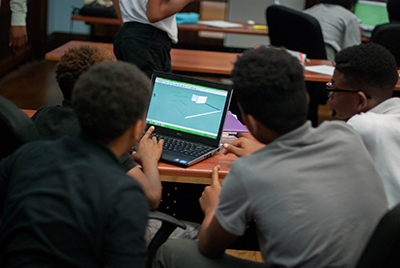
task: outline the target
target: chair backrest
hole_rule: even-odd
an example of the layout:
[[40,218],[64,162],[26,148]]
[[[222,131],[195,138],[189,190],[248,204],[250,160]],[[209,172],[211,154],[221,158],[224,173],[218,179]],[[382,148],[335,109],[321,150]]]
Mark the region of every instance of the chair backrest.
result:
[[25,143],[39,139],[39,135],[36,128],[34,124],[28,116],[10,101],[4,97],[0,96],[0,159],[4,158],[13,152],[19,147]]
[[381,45],[388,49],[392,54],[395,58],[397,63],[397,66],[400,66],[400,45],[399,47],[400,39],[400,23],[389,23],[387,24],[381,25],[376,28],[373,32],[372,36],[371,37],[371,42],[373,42]]
[[271,45],[279,47],[284,47],[288,49],[301,52],[307,54],[307,58],[318,59],[327,59],[325,46],[320,25],[316,19],[308,14],[279,5],[272,5],[266,9],[266,15],[269,32],[270,41]]
[[399,267],[400,261],[400,204],[399,204],[385,214],[379,222],[372,235],[357,264],[356,268],[372,268],[381,267],[390,268]]

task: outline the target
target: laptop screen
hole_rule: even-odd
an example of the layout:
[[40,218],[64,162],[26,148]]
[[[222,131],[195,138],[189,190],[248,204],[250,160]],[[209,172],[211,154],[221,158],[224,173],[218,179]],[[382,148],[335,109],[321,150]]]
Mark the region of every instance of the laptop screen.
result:
[[154,78],[154,86],[146,120],[148,124],[162,127],[214,139],[217,139],[222,121],[223,123],[224,110],[229,93],[225,90],[176,80],[159,77]]
[[354,14],[358,17],[360,21],[360,25],[362,26],[364,30],[373,30],[374,27],[380,24],[388,23],[389,21],[388,14],[385,2],[367,1],[359,1],[355,7]]

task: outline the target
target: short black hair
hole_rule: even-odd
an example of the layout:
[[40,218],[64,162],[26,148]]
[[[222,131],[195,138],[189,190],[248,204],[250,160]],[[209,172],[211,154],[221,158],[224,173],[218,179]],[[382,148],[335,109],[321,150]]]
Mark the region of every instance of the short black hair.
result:
[[79,76],[88,70],[92,66],[98,63],[112,60],[111,53],[106,49],[101,47],[91,46],[83,46],[71,48],[61,56],[60,60],[56,67],[56,79],[61,90],[63,94],[64,99],[70,101],[73,87]]
[[231,76],[233,83],[234,93],[244,113],[251,115],[266,127],[280,134],[284,134],[302,125],[306,121],[308,108],[307,101],[307,96],[304,78],[304,71],[299,61],[283,49],[261,47],[245,51],[242,56],[239,56],[234,66]]
[[138,68],[134,64],[123,62],[104,62],[96,65],[91,68],[78,79],[73,90],[72,104],[79,121],[82,133],[87,137],[105,142],[118,138],[130,127],[136,123],[138,119],[143,118],[147,110],[151,94],[151,83],[148,77]]
[[344,49],[337,54],[335,58],[336,66],[336,70],[342,73],[349,84],[351,86],[355,89],[359,89],[370,95],[378,100],[382,101],[392,96],[394,88],[398,80],[398,76],[396,60],[388,50],[379,44],[371,43],[348,47]]
[[387,5],[387,10],[389,14],[392,21],[395,21],[400,22],[400,0],[388,0]]
[[320,3],[330,4],[339,5],[349,10],[354,7],[358,0],[320,0]]

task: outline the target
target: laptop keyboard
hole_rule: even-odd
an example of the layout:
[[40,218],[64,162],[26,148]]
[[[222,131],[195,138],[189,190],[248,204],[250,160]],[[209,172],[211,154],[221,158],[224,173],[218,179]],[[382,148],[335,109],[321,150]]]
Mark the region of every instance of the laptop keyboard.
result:
[[194,143],[187,142],[177,139],[152,133],[149,138],[151,138],[155,136],[158,140],[163,139],[164,143],[163,150],[177,152],[188,155],[196,157],[201,156],[201,155],[206,153],[215,149],[215,148],[207,146]]

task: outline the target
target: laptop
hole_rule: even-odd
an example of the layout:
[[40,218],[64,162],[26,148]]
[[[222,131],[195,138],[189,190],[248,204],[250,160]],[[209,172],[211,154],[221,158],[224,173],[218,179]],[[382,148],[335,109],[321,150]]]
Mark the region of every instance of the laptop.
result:
[[155,126],[154,135],[159,139],[164,139],[164,146],[160,161],[178,166],[187,167],[199,162],[210,157],[220,150],[221,146],[220,142],[222,135],[225,120],[231,100],[232,92],[232,86],[225,84],[193,78],[175,74],[156,71],[152,75],[153,90],[146,119],[147,127]]
[[355,8],[354,13],[358,18],[360,22],[360,25],[364,31],[363,36],[370,38],[373,30],[377,25],[387,23],[389,22],[388,14],[385,2],[379,1],[381,2],[375,1],[357,1]]

